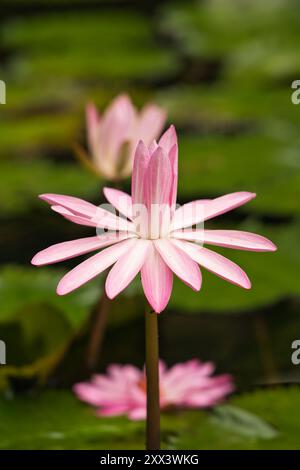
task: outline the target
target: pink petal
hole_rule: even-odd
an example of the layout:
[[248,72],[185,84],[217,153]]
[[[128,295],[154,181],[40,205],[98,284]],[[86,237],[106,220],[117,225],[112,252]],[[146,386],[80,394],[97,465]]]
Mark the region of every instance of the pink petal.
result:
[[135,421],[142,420],[146,419],[146,405],[142,407],[136,407],[131,410],[128,414],[128,416],[131,420]]
[[98,227],[98,223],[94,220],[84,216],[78,216],[73,214],[72,212],[62,206],[54,205],[50,207],[54,212],[58,213],[68,220],[79,225],[94,227]]
[[204,220],[205,216],[204,208],[207,203],[207,200],[197,200],[199,201],[194,201],[183,205],[176,210],[170,226],[170,230],[174,231],[185,227],[189,227],[193,225],[197,224]]
[[173,239],[172,243],[177,247],[181,249],[195,261],[208,270],[220,277],[234,284],[247,289],[251,289],[251,284],[249,279],[245,272],[236,264],[223,256],[206,248],[198,246],[192,243]]
[[76,289],[98,275],[114,263],[137,242],[131,238],[130,240],[126,240],[107,248],[86,260],[77,266],[69,272],[62,278],[57,287],[57,295],[64,295]]
[[[229,248],[235,248],[240,250],[259,251],[276,251],[277,247],[271,241],[266,238],[251,232],[245,232],[238,230],[200,230],[200,231],[178,232],[181,234],[177,237],[187,240],[194,240],[213,245],[222,246]],[[176,236],[174,231],[174,235]]]
[[94,406],[98,406],[101,405],[102,401],[101,396],[99,392],[99,389],[94,385],[89,383],[81,382],[83,383],[78,383],[73,386],[73,390],[76,395],[79,399],[88,403]]
[[87,216],[79,216],[62,206],[55,205],[51,207],[54,211],[58,213],[68,220],[80,225],[89,226],[108,229],[109,230],[118,230],[122,231],[135,232],[135,227],[133,223],[128,221],[123,218],[117,216],[113,213],[106,210],[100,207],[96,207],[95,215],[91,219]]
[[126,404],[114,404],[112,405],[103,407],[98,410],[97,414],[100,416],[108,417],[112,417],[122,415],[127,413],[128,411],[128,405]]
[[156,140],[153,140],[150,145],[149,148],[149,152],[150,156],[153,154],[158,147],[158,144]]
[[200,290],[201,284],[201,273],[199,268],[197,264],[184,252],[176,247],[174,245],[172,242],[166,239],[159,239],[154,241],[155,246],[161,256],[165,262],[174,273],[184,282],[188,285],[195,290]]
[[135,243],[119,258],[117,262],[110,271],[107,277],[105,287],[107,295],[110,299],[115,297],[123,290],[127,287],[141,269],[145,261],[151,242],[148,240],[135,240]]
[[126,217],[130,219],[132,219],[133,214],[132,213],[132,198],[126,193],[122,191],[116,189],[105,187],[104,186],[103,191],[103,192],[105,196],[109,203],[113,205],[118,211]]
[[170,195],[170,199],[169,201],[170,205],[175,205],[177,196],[178,172],[178,151],[177,136],[176,131],[174,125],[171,125],[168,130],[164,133],[159,142],[159,146],[163,148],[169,157],[170,162],[172,171],[172,182]]
[[148,147],[153,139],[157,138],[160,134],[163,128],[166,117],[166,112],[161,108],[152,104],[150,104],[145,106],[142,110],[138,119],[138,124],[136,134],[137,139],[143,140]]
[[150,157],[148,149],[142,141],[139,141],[135,152],[133,168],[132,179],[132,201],[134,205],[139,204],[144,204],[143,192],[144,184],[144,180],[147,169],[150,159]]
[[145,178],[145,200],[148,211],[148,216],[150,216],[150,224],[149,229],[151,238],[155,239],[162,235],[162,231],[168,231],[170,217],[169,202],[171,185],[172,181],[171,174],[171,168],[168,156],[161,147],[158,147],[154,153],[152,154]]
[[172,290],[173,280],[173,273],[163,260],[161,256],[154,247],[153,243],[151,243],[151,247],[141,271],[141,276],[144,293],[149,303],[157,314],[158,313],[162,312],[166,307],[169,301]]
[[172,237],[177,238],[209,244],[236,249],[252,251],[276,251],[277,248],[271,241],[264,237],[253,233],[241,231],[229,230],[194,230],[188,231],[173,232]]
[[242,205],[243,205],[251,200],[256,197],[256,193],[246,192],[237,192],[229,194],[217,198],[210,201],[205,205],[205,220],[215,217],[232,210]]
[[119,156],[119,151],[121,147],[126,141],[129,142],[135,127],[136,119],[136,113],[133,105],[130,99],[127,95],[120,95],[112,102],[103,115],[100,129],[99,142],[99,155],[108,160],[109,160],[114,166]]
[[51,246],[41,251],[34,256],[31,262],[32,264],[37,266],[55,263],[81,255],[85,254],[94,250],[102,248],[119,242],[133,236],[134,235],[118,235],[109,233],[105,233],[98,236],[79,239],[60,243]]
[[196,224],[220,215],[236,208],[246,203],[255,197],[256,193],[244,192],[236,192],[219,197],[209,201],[204,202],[200,200],[189,203],[184,205],[177,210],[176,210],[172,224],[172,230],[178,229]]
[[166,153],[169,154],[169,153],[174,146],[175,145],[177,145],[177,136],[176,132],[175,127],[174,125],[171,125],[164,134],[163,134],[158,143],[159,146],[163,148]]
[[72,196],[53,194],[43,194],[38,197],[47,202],[51,205],[57,206],[62,206],[67,209],[71,211],[76,215],[89,217],[91,218],[95,216],[98,208],[94,205],[88,202],[78,198]]

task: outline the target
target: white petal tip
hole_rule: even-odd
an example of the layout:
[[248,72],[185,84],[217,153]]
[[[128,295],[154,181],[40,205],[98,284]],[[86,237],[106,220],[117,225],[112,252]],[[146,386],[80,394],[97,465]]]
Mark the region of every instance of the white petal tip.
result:
[[56,294],[60,296],[63,296],[69,293],[70,291],[66,289],[62,286],[59,283],[56,290]]
[[246,279],[240,284],[242,288],[247,289],[245,290],[250,290],[252,286],[251,283],[251,282],[248,278]]
[[105,290],[107,297],[111,300],[115,298],[118,295],[114,293],[109,287],[105,286]]

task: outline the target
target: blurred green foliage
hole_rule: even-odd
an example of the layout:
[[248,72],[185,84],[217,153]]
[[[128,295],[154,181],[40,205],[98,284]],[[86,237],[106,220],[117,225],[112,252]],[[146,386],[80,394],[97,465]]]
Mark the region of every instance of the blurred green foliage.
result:
[[[61,241],[94,233],[61,219],[36,197],[41,192],[72,194],[100,204],[102,182],[81,168],[74,158],[72,146],[75,142],[86,146],[84,112],[86,101],[93,100],[102,110],[116,94],[128,91],[139,108],[150,99],[166,107],[170,122],[175,124],[179,133],[180,156],[179,203],[194,198],[212,198],[227,192],[245,190],[257,192],[257,199],[238,210],[208,224],[210,228],[249,230],[270,237],[279,247],[278,253],[262,254],[216,249],[245,268],[254,285],[252,291],[244,291],[204,272],[202,292],[196,293],[176,280],[168,311],[163,313],[161,343],[170,341],[165,333],[176,335],[177,350],[165,352],[171,358],[181,358],[195,338],[187,338],[188,327],[201,313],[206,359],[223,356],[222,369],[236,372],[236,382],[252,386],[258,382],[255,366],[247,379],[240,380],[242,364],[251,372],[251,364],[261,359],[266,376],[258,381],[268,383],[270,364],[279,382],[299,381],[299,372],[290,365],[290,341],[295,337],[295,313],[299,308],[299,286],[300,142],[299,138],[300,108],[291,103],[291,82],[300,77],[300,61],[297,46],[299,38],[299,0],[220,0],[149,2],[91,2],[86,6],[82,0],[65,0],[49,4],[46,0],[2,0],[1,7],[0,79],[7,82],[7,104],[0,107],[0,164],[1,256],[6,264],[0,269],[0,337],[7,342],[8,365],[0,367],[0,387],[10,396],[12,389],[18,395],[1,401],[0,448],[143,448],[143,423],[130,423],[125,418],[99,419],[84,405],[79,403],[66,391],[49,391],[36,395],[36,389],[58,383],[71,383],[81,374],[79,361],[85,353],[91,310],[101,292],[102,278],[98,279],[66,297],[57,297],[54,292],[58,279],[77,261],[54,267],[36,269],[29,266],[30,257],[39,249]],[[236,396],[213,413],[185,412],[163,416],[164,447],[184,449],[215,448],[233,449],[298,448],[299,391],[297,387],[260,390]],[[141,331],[143,304],[140,283],[136,282],[113,303],[103,364],[120,357],[139,362],[143,338]],[[271,329],[259,326],[255,345],[250,334],[242,337],[252,349],[232,364],[234,335],[243,329],[239,326],[234,329],[236,317],[241,323],[252,313],[254,323],[267,317]],[[235,313],[227,328],[221,320]],[[221,336],[216,317],[219,313],[223,331]],[[218,336],[205,339],[205,330]],[[277,319],[272,327],[272,312]],[[277,315],[284,304],[286,311]],[[268,346],[268,333],[273,340]]]
[[[162,413],[162,427],[163,449],[298,449],[299,394],[299,388],[279,389],[268,391],[259,391],[231,399],[230,405],[220,406],[212,413],[198,411],[167,413]],[[133,422],[124,417],[112,418],[100,418],[96,416],[94,410],[79,402],[67,392],[55,392],[51,391],[37,396],[4,399],[0,401],[1,420],[0,449],[144,449],[144,422]],[[269,404],[276,402],[276,410]]]

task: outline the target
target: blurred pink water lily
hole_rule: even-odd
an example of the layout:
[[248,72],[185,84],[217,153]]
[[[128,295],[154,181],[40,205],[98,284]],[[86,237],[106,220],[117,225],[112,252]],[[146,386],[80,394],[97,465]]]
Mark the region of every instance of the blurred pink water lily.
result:
[[[214,406],[223,400],[230,393],[235,389],[231,376],[226,374],[212,377],[215,367],[211,362],[203,363],[196,359],[183,363],[179,363],[168,369],[163,361],[160,361],[159,370],[160,392],[160,409],[173,408],[206,408]],[[146,419],[146,387],[145,372],[131,365],[109,365],[106,375],[100,374],[94,375],[90,382],[85,382],[74,385],[73,390],[79,399],[98,408],[97,413],[102,416],[115,416],[125,414],[132,420]]]
[[46,194],[39,196],[51,205],[52,209],[71,221],[78,224],[107,229],[108,231],[97,236],[59,243],[38,253],[32,260],[33,265],[42,265],[54,263],[100,249],[106,248],[84,261],[65,275],[58,284],[57,293],[63,295],[73,291],[113,265],[107,277],[105,287],[107,296],[112,299],[127,287],[140,271],[144,293],[153,310],[158,313],[164,310],[170,298],[173,281],[173,273],[194,290],[200,290],[202,279],[199,265],[235,285],[249,290],[251,284],[246,274],[238,265],[221,255],[203,246],[205,244],[252,251],[276,251],[276,246],[266,238],[252,233],[232,230],[207,230],[202,227],[194,229],[195,225],[227,212],[244,204],[254,198],[255,194],[248,192],[237,192],[210,200],[196,200],[176,209],[177,185],[177,168],[178,152],[175,128],[171,126],[157,143],[153,141],[149,148],[140,140],[135,153],[132,180],[132,196],[116,189],[104,188],[104,194],[109,203],[116,208],[120,216],[75,197],[52,194]]
[[106,179],[111,180],[127,177],[131,174],[134,152],[138,140],[143,140],[147,146],[156,138],[160,135],[164,125],[166,117],[166,112],[160,107],[154,104],[148,104],[139,112],[137,111],[129,97],[126,95],[120,95],[112,101],[112,102],[101,117],[93,103],[87,105],[86,112],[87,132],[89,149],[95,166],[98,170]]

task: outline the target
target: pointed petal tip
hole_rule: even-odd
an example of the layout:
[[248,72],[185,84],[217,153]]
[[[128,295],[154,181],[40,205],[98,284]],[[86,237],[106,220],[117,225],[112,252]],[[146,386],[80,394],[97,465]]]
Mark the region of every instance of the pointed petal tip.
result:
[[273,252],[274,252],[278,250],[278,246],[274,243],[272,241],[268,240],[268,247],[266,247],[266,251]]
[[38,194],[38,198],[50,204],[52,204],[53,203],[51,201],[53,197],[60,196],[59,194],[49,193],[44,193],[39,195]]
[[116,293],[112,292],[111,288],[110,287],[106,281],[105,286],[105,290],[107,297],[111,300],[113,300],[117,295]]
[[31,260],[31,264],[35,266],[39,266],[40,264],[38,260],[38,254],[34,256]]
[[64,286],[59,283],[57,286],[56,290],[56,294],[60,296],[63,296],[69,293],[69,291],[64,288]]
[[128,93],[124,92],[116,96],[112,102],[112,103],[114,102],[119,104],[123,104],[123,103],[131,105],[133,105],[132,102],[132,101]]
[[240,286],[245,289],[248,290],[250,290],[252,286],[251,282],[247,275],[245,275],[245,277],[241,282]]
[[152,303],[151,302],[151,306],[153,310],[153,312],[157,314],[158,315],[162,313],[165,308],[166,307],[156,305]]

